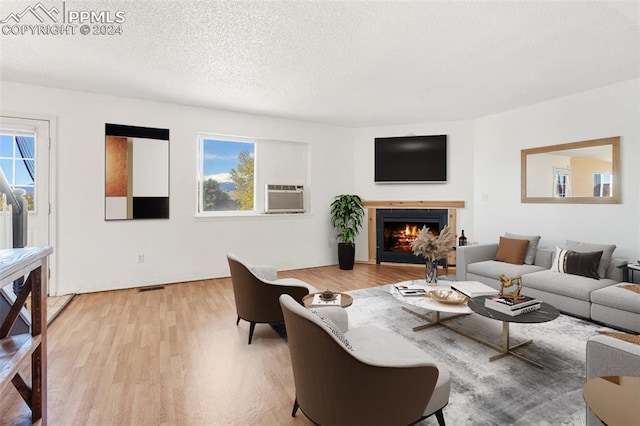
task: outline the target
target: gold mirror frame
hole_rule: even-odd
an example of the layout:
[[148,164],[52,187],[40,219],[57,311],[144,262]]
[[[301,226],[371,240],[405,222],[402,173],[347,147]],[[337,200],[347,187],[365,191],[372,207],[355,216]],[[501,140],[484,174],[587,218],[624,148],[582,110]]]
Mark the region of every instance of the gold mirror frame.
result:
[[[575,204],[620,204],[621,194],[620,151],[620,137],[612,137],[608,138],[598,139],[526,149],[521,150],[521,203],[552,203]],[[605,146],[606,145],[611,145],[612,181],[612,192],[611,196],[605,197],[574,197],[570,196],[564,197],[535,197],[527,195],[527,159],[529,155],[562,151],[593,147]]]

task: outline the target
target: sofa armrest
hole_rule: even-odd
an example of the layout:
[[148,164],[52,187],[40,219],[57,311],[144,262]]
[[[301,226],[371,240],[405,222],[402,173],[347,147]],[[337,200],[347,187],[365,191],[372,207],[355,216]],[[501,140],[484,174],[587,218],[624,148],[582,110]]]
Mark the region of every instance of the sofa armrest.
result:
[[640,345],[604,335],[597,335],[592,337],[587,341],[586,358],[586,370],[587,380],[595,377],[616,375],[635,376],[640,376]]
[[629,262],[627,260],[619,258],[612,258],[606,274],[606,278],[612,279],[618,282],[623,281],[623,269],[621,269],[621,266],[625,265]]
[[463,281],[467,280],[467,267],[469,264],[483,261],[491,260],[495,257],[498,247],[498,243],[492,244],[475,245],[465,246],[459,246],[456,250],[456,277],[457,281]]

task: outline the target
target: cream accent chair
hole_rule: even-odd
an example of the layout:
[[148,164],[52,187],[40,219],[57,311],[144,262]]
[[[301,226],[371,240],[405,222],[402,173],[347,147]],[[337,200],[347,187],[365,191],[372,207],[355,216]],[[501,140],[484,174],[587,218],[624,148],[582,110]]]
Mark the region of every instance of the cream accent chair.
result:
[[228,253],[227,257],[230,269],[237,312],[236,326],[241,319],[250,322],[248,344],[251,344],[256,323],[267,323],[271,324],[282,323],[284,320],[278,299],[281,294],[290,294],[298,303],[302,304],[302,298],[306,295],[317,291],[314,287],[300,280],[291,278],[277,279],[277,272],[274,267],[261,265],[252,265],[243,261],[234,254]]
[[353,426],[362,425],[409,425],[435,414],[440,426],[444,426],[443,408],[448,404],[450,389],[450,375],[446,369],[438,365],[423,351],[395,333],[370,326],[361,327],[349,330],[347,310],[337,307],[324,307],[313,310],[305,309],[289,296],[281,295],[280,302],[284,315],[293,371],[296,393],[292,416],[300,409],[313,423],[326,426],[337,425]]

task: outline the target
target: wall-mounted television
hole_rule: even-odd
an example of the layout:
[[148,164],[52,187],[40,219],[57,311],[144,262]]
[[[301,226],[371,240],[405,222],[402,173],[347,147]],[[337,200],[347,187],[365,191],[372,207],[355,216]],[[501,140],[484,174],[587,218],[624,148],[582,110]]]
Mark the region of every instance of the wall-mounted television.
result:
[[375,138],[375,182],[447,182],[447,135],[428,135],[426,136],[416,136],[394,137]]

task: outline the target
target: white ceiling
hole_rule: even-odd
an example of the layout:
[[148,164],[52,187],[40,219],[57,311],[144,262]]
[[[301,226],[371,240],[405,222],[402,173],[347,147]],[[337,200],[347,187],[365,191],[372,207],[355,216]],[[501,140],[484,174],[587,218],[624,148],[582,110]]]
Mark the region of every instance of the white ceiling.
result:
[[[472,119],[640,77],[640,9],[638,1],[407,1],[82,1],[66,0],[66,10],[123,10],[126,18],[122,35],[16,36],[0,35],[0,76],[1,80],[154,100],[355,127]],[[38,1],[0,1],[0,20]],[[62,5],[62,1],[45,1],[44,6]]]

